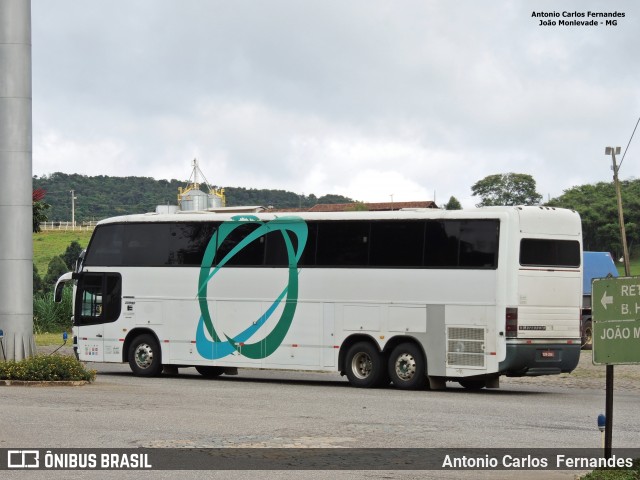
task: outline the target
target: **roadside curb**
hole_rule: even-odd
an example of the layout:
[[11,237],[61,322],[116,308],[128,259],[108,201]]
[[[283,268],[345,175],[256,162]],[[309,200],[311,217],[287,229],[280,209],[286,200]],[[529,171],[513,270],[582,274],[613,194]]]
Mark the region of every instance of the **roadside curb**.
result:
[[12,380],[0,380],[0,386],[18,386],[35,387],[58,386],[83,386],[92,382],[86,381],[34,381]]

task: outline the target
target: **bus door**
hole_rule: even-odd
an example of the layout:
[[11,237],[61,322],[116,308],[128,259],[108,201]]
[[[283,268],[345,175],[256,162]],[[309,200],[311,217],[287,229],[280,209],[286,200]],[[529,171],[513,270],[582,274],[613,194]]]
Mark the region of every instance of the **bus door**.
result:
[[117,273],[91,272],[77,274],[78,279],[74,309],[74,323],[78,340],[78,354],[80,359],[86,361],[104,361],[104,336],[105,324],[116,321],[120,315],[122,298],[121,275]]

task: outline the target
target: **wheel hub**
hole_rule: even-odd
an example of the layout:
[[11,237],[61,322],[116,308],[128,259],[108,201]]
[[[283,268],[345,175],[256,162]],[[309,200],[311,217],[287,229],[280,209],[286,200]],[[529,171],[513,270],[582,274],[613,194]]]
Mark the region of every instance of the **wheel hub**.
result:
[[352,362],[352,369],[354,373],[358,378],[363,379],[368,377],[371,373],[373,369],[372,361],[369,355],[365,353],[360,353],[355,355]]
[[136,363],[139,367],[144,369],[149,367],[153,361],[153,352],[150,346],[146,344],[142,344],[137,347],[135,354]]
[[398,377],[403,380],[409,380],[415,375],[416,371],[416,363],[414,357],[406,353],[399,356],[398,357],[395,363],[395,370]]

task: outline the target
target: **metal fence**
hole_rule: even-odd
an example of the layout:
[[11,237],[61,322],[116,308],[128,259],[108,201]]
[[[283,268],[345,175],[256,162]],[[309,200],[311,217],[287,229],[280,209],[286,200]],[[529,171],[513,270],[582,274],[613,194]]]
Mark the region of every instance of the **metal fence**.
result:
[[71,221],[60,221],[58,222],[40,222],[40,228],[42,231],[59,230],[76,230],[80,231],[84,230],[88,231],[94,229],[98,221],[76,222],[74,226]]

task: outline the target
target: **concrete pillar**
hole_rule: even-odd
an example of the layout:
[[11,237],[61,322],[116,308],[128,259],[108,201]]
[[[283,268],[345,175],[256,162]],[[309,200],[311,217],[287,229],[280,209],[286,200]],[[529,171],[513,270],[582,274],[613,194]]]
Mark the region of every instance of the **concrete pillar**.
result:
[[33,333],[33,306],[32,263],[33,259],[32,236],[32,92],[31,69],[31,0],[0,0],[0,250],[0,328],[3,332],[2,344],[4,351],[0,348],[0,360],[20,360],[35,353]]

